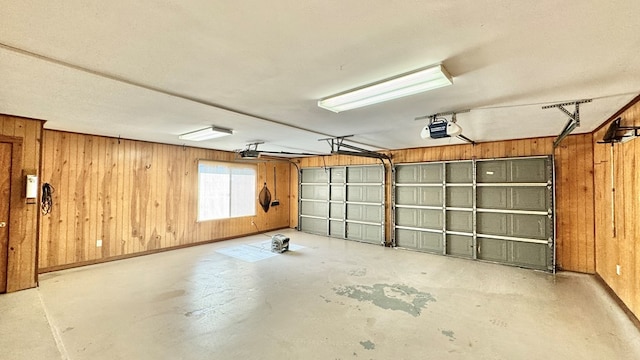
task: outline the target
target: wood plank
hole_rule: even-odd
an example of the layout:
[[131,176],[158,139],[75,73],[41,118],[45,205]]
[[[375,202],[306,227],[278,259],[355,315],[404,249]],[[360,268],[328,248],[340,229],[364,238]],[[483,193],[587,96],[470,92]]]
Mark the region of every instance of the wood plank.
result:
[[575,151],[570,151],[577,148],[577,136],[569,136],[564,140],[567,142],[568,156],[567,155],[569,172],[566,181],[567,191],[564,193],[567,195],[568,207],[566,212],[567,216],[567,221],[569,229],[568,237],[564,239],[565,243],[565,248],[570,248],[570,258],[569,262],[570,266],[566,267],[567,270],[579,269],[579,262],[580,252],[577,226],[578,222],[578,195],[575,188],[576,175],[578,168],[575,160],[576,156]]
[[152,144],[150,148],[151,156],[150,166],[147,172],[149,173],[149,199],[148,203],[150,216],[148,218],[147,226],[150,232],[146,247],[147,250],[153,250],[161,248],[161,238],[158,232],[158,226],[159,222],[158,220],[159,194],[159,174],[157,173],[158,169],[160,146],[156,144]]
[[[628,248],[633,254],[633,263],[634,269],[632,273],[634,277],[632,281],[628,286],[633,290],[633,298],[629,307],[633,310],[637,317],[640,315],[640,274],[637,273],[640,271],[640,240],[640,221],[634,221],[634,231],[632,245]],[[637,219],[637,212],[640,211],[640,189],[640,181],[635,177],[635,187],[633,191],[635,195],[633,198],[634,204],[634,213],[629,215]],[[635,147],[634,152],[635,155],[633,169],[640,169],[640,144],[635,139],[633,142]],[[635,126],[640,125],[640,110],[638,113],[634,114]]]
[[[8,223],[9,231],[7,265],[6,269],[7,273],[6,288],[6,292],[12,292],[24,288],[23,277],[21,273],[23,243],[27,241],[24,225],[25,210],[25,206],[22,195],[22,191],[11,191],[10,196],[10,214],[15,216],[10,216]],[[16,189],[23,189],[22,171],[23,147],[22,139],[18,140],[11,139],[6,142],[12,143],[11,156],[11,188]],[[19,217],[14,215],[19,213]]]
[[[0,221],[6,223],[9,218],[11,194],[11,178],[12,172],[11,170],[13,157],[12,154],[13,143],[0,142],[0,169],[2,169],[0,173]],[[9,229],[5,226],[0,229],[0,293],[4,293],[7,289],[8,271],[9,237]]]
[[589,134],[586,141],[587,150],[583,152],[584,161],[588,168],[586,170],[584,175],[585,189],[583,195],[587,200],[585,205],[584,226],[587,230],[585,236],[587,240],[587,245],[586,249],[587,253],[587,267],[585,271],[591,274],[595,274],[595,232],[594,183],[594,159],[593,136]]
[[116,231],[117,196],[118,192],[117,188],[118,184],[117,167],[118,155],[116,139],[108,139],[105,144],[106,148],[105,169],[106,173],[104,176],[102,190],[105,194],[105,199],[106,203],[104,207],[104,211],[106,223],[102,236],[102,251],[99,258],[107,258],[116,254],[116,244],[117,240]]
[[70,174],[69,168],[70,150],[70,145],[69,134],[66,133],[61,136],[61,150],[60,154],[61,160],[61,182],[57,188],[60,195],[59,202],[58,202],[61,214],[60,217],[60,225],[58,237],[59,244],[56,264],[59,265],[68,263],[67,258],[68,233],[69,229],[73,227],[73,222],[69,212],[70,196],[69,176]]
[[[38,267],[42,268],[47,266],[47,255],[50,251],[51,235],[50,236],[51,224],[51,217],[48,215],[42,215],[40,225],[40,237],[39,246]],[[55,148],[50,145],[50,138],[45,134],[43,134],[42,140],[43,152],[42,150],[43,158],[43,164],[40,175],[41,184],[47,183],[51,183],[52,170],[52,166],[54,163],[54,156],[56,152],[49,150]]]
[[[87,246],[90,250],[90,259],[97,259],[101,258],[105,248],[109,246],[105,239],[105,227],[108,227],[106,218],[108,215],[108,198],[109,194],[105,192],[104,179],[107,173],[108,160],[107,142],[107,138],[100,136],[93,136],[93,151],[91,155],[91,160],[93,164],[91,175],[93,193],[90,200],[91,204],[91,211],[95,220],[90,227],[90,235],[87,241]],[[98,247],[97,240],[102,240],[102,246]]]
[[584,155],[588,150],[586,144],[587,140],[584,135],[579,135],[575,137],[576,139],[576,148],[574,152],[574,162],[576,163],[577,171],[573,179],[576,192],[577,209],[576,214],[576,224],[572,226],[576,227],[576,237],[573,246],[577,243],[579,257],[577,265],[577,271],[582,272],[587,272],[587,240],[588,232],[592,230],[588,227],[584,227],[579,225],[586,218],[587,196],[585,185],[585,178],[587,171],[587,166]]
[[117,182],[116,211],[116,228],[114,237],[115,243],[111,253],[113,256],[124,255],[124,251],[123,250],[125,242],[124,214],[125,206],[125,147],[122,140],[118,139],[116,147],[117,149],[117,160],[116,164]]
[[67,252],[66,257],[67,261],[76,262],[82,258],[81,254],[83,245],[81,228],[84,196],[83,197],[84,187],[84,181],[82,169],[82,164],[84,156],[83,150],[85,137],[78,134],[69,135],[69,191],[70,195],[68,208],[70,220],[73,225],[67,229]]
[[157,190],[155,195],[158,206],[157,207],[156,223],[157,235],[160,237],[158,243],[158,248],[163,248],[167,246],[166,241],[167,234],[166,213],[166,202],[167,200],[164,194],[167,185],[166,182],[166,177],[165,173],[167,168],[166,157],[166,145],[159,145],[157,149],[157,154],[158,154],[155,173],[157,178]]
[[[20,266],[20,288],[22,289],[36,286],[36,281],[37,256],[38,252],[37,247],[39,222],[38,219],[40,211],[39,202],[39,195],[37,195],[34,202],[26,206],[24,215],[25,223],[23,232],[24,236],[22,244],[20,257],[21,261]],[[26,120],[24,124],[23,163],[24,168],[41,179],[40,164],[41,122],[37,121]]]
[[120,145],[124,148],[123,175],[123,188],[122,192],[123,196],[122,206],[123,212],[123,217],[122,221],[123,225],[123,236],[121,246],[121,254],[128,254],[135,253],[132,235],[131,210],[132,202],[132,181],[133,177],[132,173],[132,169],[134,165],[132,162],[134,155],[135,148],[132,147],[133,141],[126,140],[122,140]]
[[[85,204],[82,216],[84,224],[83,229],[83,241],[88,242],[92,239],[97,239],[97,223],[95,219],[97,218],[98,196],[98,187],[97,183],[98,179],[97,172],[98,172],[96,160],[99,155],[99,147],[96,142],[97,138],[86,136],[84,144],[84,151],[83,172],[85,175],[84,181],[83,196]],[[95,253],[95,248],[92,246],[86,246],[85,256],[85,260],[93,260],[96,258]]]

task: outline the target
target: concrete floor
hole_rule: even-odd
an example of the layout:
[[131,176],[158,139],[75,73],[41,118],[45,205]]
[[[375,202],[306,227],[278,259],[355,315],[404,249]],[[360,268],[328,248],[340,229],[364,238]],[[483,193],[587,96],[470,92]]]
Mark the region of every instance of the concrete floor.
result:
[[[299,249],[256,261],[256,247],[269,238],[261,235],[42,275],[39,288],[0,296],[0,359],[403,359],[640,359],[640,334],[623,312],[591,276],[568,273],[554,275],[522,269],[425,254],[321,237],[289,230],[284,232]],[[244,260],[227,255],[253,252]]]

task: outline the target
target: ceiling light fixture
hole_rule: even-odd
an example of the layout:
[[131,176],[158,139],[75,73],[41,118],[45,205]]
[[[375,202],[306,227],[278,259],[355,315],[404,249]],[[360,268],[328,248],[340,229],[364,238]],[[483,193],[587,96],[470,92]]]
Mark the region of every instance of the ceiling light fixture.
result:
[[222,128],[212,126],[207,128],[179,135],[179,139],[183,140],[196,141],[201,141],[232,135],[234,130]]
[[336,113],[378,103],[435,89],[453,84],[451,76],[441,64],[433,66],[427,67],[368,85],[336,95],[322,99],[318,101],[318,106]]

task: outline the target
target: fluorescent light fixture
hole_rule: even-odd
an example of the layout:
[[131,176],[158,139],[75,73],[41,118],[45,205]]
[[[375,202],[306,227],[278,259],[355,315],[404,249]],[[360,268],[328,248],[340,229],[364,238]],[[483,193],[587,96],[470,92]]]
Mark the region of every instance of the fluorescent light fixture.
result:
[[179,139],[183,140],[196,141],[201,141],[232,135],[233,131],[229,129],[214,127],[213,126],[207,128],[187,133],[180,135]]
[[318,106],[337,113],[343,111],[374,104],[426,91],[435,89],[453,84],[451,76],[442,65],[435,65],[404,74],[372,84],[323,99],[318,101]]

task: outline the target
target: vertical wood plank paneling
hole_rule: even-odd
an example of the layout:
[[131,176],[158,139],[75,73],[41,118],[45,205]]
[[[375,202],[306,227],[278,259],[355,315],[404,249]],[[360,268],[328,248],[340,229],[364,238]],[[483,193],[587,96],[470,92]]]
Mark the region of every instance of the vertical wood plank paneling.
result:
[[[640,227],[637,213],[640,209],[640,186],[637,175],[640,164],[640,144],[637,139],[622,144],[608,145],[597,144],[603,137],[609,126],[608,122],[593,134],[594,158],[594,165],[595,217],[595,243],[596,271],[636,316],[640,316],[640,279],[637,273],[640,268],[640,243],[637,239],[640,235]],[[620,115],[622,126],[640,126],[640,104],[637,97]],[[616,272],[616,265],[622,266],[620,276]],[[615,234],[612,216],[615,210]],[[615,189],[615,195],[612,200],[612,184]]]
[[[93,190],[92,186],[94,182],[94,177],[92,173],[94,172],[93,161],[94,138],[88,137],[84,138],[82,166],[81,170],[82,176],[81,185],[83,194],[92,194]],[[87,239],[92,238],[91,233],[92,225],[90,221],[93,207],[97,206],[96,201],[91,201],[91,196],[83,196],[82,201],[83,209],[81,213],[81,221],[82,227],[80,231],[83,243]],[[92,250],[91,246],[86,246],[84,254],[85,258],[93,258],[91,251]]]
[[76,256],[76,250],[82,237],[78,232],[81,213],[85,209],[82,209],[80,200],[83,198],[83,186],[86,180],[82,178],[82,152],[84,144],[84,138],[76,134],[72,134],[69,138],[69,200],[69,206],[67,207],[69,220],[71,224],[67,230],[67,237],[72,240],[67,243],[66,261],[77,262],[80,256]]
[[15,161],[12,176],[12,186],[16,191],[12,190],[10,209],[11,215],[9,233],[10,231],[9,244],[10,250],[8,255],[7,274],[7,293],[36,286],[36,269],[38,265],[36,257],[36,248],[39,236],[38,229],[39,208],[38,204],[26,204],[24,197],[24,183],[23,176],[25,171],[40,176],[40,164],[42,133],[42,121],[15,117],[6,115],[0,115],[0,136],[13,137],[17,142],[13,143],[12,147],[20,156]]
[[[25,260],[28,260],[29,252],[28,246],[22,246],[27,235],[26,231],[29,221],[28,211],[30,207],[25,205],[22,196],[17,196],[20,200],[20,204],[18,208],[25,216],[19,221],[14,221],[10,218],[10,232],[11,230],[9,241],[19,247],[19,251],[16,251],[16,246],[10,244],[9,256],[13,256],[13,260],[8,261],[8,272],[18,272]],[[20,146],[22,169],[28,169],[29,164],[26,161],[26,150],[27,142],[25,130],[25,123],[27,120],[20,118],[16,118],[13,124],[13,130],[8,131],[14,136],[22,139],[24,141]],[[17,185],[20,193],[23,192],[22,170],[20,172],[18,181],[12,181],[12,197],[14,192],[13,188]],[[19,276],[17,280],[18,286],[22,287],[23,277]],[[11,214],[15,209],[16,205],[11,203],[10,210]],[[16,151],[16,145],[13,150]],[[13,172],[17,172],[15,168]],[[13,251],[10,250],[13,246]]]
[[[562,164],[566,164],[568,159],[567,156],[566,145],[564,146],[560,146],[555,150],[556,174],[556,228],[556,238],[557,240],[556,247],[557,264],[559,268],[563,268],[568,257],[568,248],[565,247],[562,240],[568,238],[569,230],[568,223],[566,222],[567,216],[563,216],[564,208],[559,205],[560,200],[566,197],[564,193],[567,188],[568,176],[569,172],[567,168],[557,165]],[[522,145],[519,145],[519,149],[522,149]]]
[[58,264],[70,263],[72,260],[67,258],[67,249],[70,245],[68,239],[74,239],[69,235],[73,228],[73,223],[70,217],[70,212],[69,208],[73,209],[72,197],[70,193],[71,188],[69,185],[70,170],[69,172],[70,146],[71,142],[70,138],[73,134],[65,134],[61,137],[63,141],[62,145],[61,158],[62,174],[61,183],[54,185],[60,194],[59,205],[59,209],[61,213],[60,218],[60,226],[58,236],[60,240],[64,239],[64,241],[60,241],[58,249]]
[[131,195],[131,189],[134,178],[133,169],[134,165],[132,160],[136,157],[134,143],[128,140],[122,140],[122,145],[124,149],[124,165],[123,170],[124,182],[122,190],[122,254],[132,254],[136,252],[132,238],[132,234],[135,230],[131,221],[131,205],[134,201]]
[[[98,192],[101,193],[104,200],[96,205],[98,212],[103,214],[101,231],[100,229],[94,238],[87,240],[91,247],[95,248],[95,259],[109,258],[115,246],[115,239],[114,235],[115,231],[115,223],[116,211],[114,204],[117,200],[118,195],[117,190],[118,183],[113,173],[116,169],[117,153],[116,145],[117,139],[105,138],[98,142],[98,151],[103,154],[103,159],[102,164],[98,166],[98,172],[95,176],[97,183]],[[102,247],[97,247],[96,240],[102,240]],[[103,172],[101,174],[101,167]]]
[[585,171],[582,175],[584,185],[580,196],[585,199],[584,210],[583,235],[586,241],[586,272],[591,273],[595,273],[595,211],[596,213],[594,198],[594,157],[593,138],[592,134],[585,134],[585,150],[581,153],[584,158]]
[[[640,317],[640,274],[637,273],[640,272],[640,240],[640,221],[637,221],[638,217],[637,212],[640,212],[640,182],[636,176],[634,177],[635,181],[634,196],[633,195],[634,206],[634,213],[629,215],[635,219],[635,221],[633,221],[634,227],[631,244],[628,249],[633,255],[634,275],[633,282],[625,286],[631,288],[631,298],[628,300],[629,306],[634,312],[636,317]],[[633,141],[635,158],[632,169],[635,170],[640,169],[640,144],[637,140]],[[640,110],[636,107],[626,120],[632,122],[634,126],[640,126]]]
[[178,190],[179,189],[178,182],[178,176],[175,162],[176,154],[176,148],[170,148],[167,154],[167,169],[166,173],[167,179],[166,196],[165,196],[167,203],[165,217],[167,225],[167,240],[166,247],[169,247],[177,245],[176,217],[178,213],[176,204],[179,197]]
[[[244,235],[257,231],[248,217],[225,220],[197,222],[197,167],[199,159],[233,161],[235,153],[126,140],[121,140],[46,130],[43,153],[50,154],[52,160],[43,165],[43,181],[51,183],[56,189],[53,213],[47,216],[47,230],[40,233],[46,245],[39,248],[42,253],[40,264],[43,271],[82,263],[86,263],[155,250]],[[266,169],[270,189],[277,191],[282,205],[272,208],[267,214],[259,211],[253,219],[262,231],[290,226],[290,205],[287,200],[291,197],[289,184],[290,170],[288,163],[269,162],[261,165],[262,180]],[[81,213],[83,222],[78,228],[73,220],[76,213]],[[102,249],[96,249],[96,241],[101,237],[103,241]],[[278,175],[278,184],[274,184],[273,174],[274,168]]]
[[[619,148],[622,158],[620,173],[623,178],[623,191],[620,198],[623,210],[621,222],[623,223],[624,233],[624,239],[621,243],[620,261],[622,266],[625,271],[621,273],[621,282],[625,284],[635,284],[635,256],[634,252],[635,246],[635,227],[634,223],[638,221],[637,218],[627,216],[627,214],[635,214],[635,198],[638,193],[636,187],[636,179],[637,169],[634,168],[635,162],[635,149],[636,143],[632,141],[624,144]],[[631,304],[635,305],[633,293],[633,286],[623,286],[623,296],[629,299]]]
[[[48,255],[51,251],[51,245],[52,243],[50,234],[51,234],[51,216],[42,216],[40,226],[41,239],[39,243],[40,249],[39,248],[38,267],[41,268],[48,262],[46,260]],[[50,152],[43,152],[43,163],[50,164],[55,164],[55,150]],[[43,143],[45,140],[43,138]],[[46,241],[43,239],[48,239]],[[53,170],[55,171],[55,167]]]
[[158,162],[155,164],[156,168],[155,175],[158,179],[157,184],[156,199],[158,204],[157,209],[157,225],[156,225],[158,236],[160,236],[158,247],[163,248],[167,246],[167,232],[166,209],[167,198],[165,196],[167,186],[165,173],[167,168],[166,157],[166,150],[167,146],[160,144],[158,147]]
[[[97,200],[92,197],[91,201],[95,201],[96,227],[92,228],[91,237],[89,240],[89,247],[93,249],[93,259],[100,259],[105,250],[109,248],[109,240],[105,240],[109,225],[109,193],[105,191],[105,186],[104,179],[109,176],[109,171],[110,153],[108,147],[108,138],[99,137],[93,140],[98,149],[98,154],[97,159],[94,155],[93,161],[97,161],[97,167],[93,167],[98,171],[91,173],[92,181],[96,184],[92,187],[97,196]],[[96,243],[97,239],[102,240],[102,246],[98,248]]]
[[[575,224],[578,216],[578,211],[577,207],[578,201],[573,184],[573,180],[576,179],[577,167],[574,154],[575,153],[570,150],[576,148],[577,136],[571,136],[564,139],[567,143],[567,162],[565,163],[569,170],[567,174],[565,186],[566,186],[566,190],[564,193],[567,197],[559,200],[568,202],[568,206],[563,207],[565,210],[561,216],[567,217],[566,218],[565,224]],[[580,243],[578,242],[576,246],[566,247],[569,251],[569,258],[565,259],[567,260],[566,268],[575,268],[579,266],[580,248]],[[575,239],[577,235],[577,230],[575,226],[567,226],[569,231],[566,239]]]
[[[574,175],[574,187],[576,203],[576,213],[573,220],[577,223],[583,219],[586,219],[587,202],[585,196],[585,188],[582,179],[585,173],[584,169],[589,165],[584,162],[585,158],[583,154],[587,149],[586,143],[590,140],[585,136],[577,136],[576,141],[577,151],[574,152],[574,160],[576,164],[577,171]],[[587,244],[584,240],[578,242],[579,257],[577,267],[582,269],[586,269],[589,267],[587,263],[588,259],[587,252]],[[575,227],[575,236],[580,237],[585,236],[582,225],[581,227]]]
[[[49,170],[49,175],[45,170],[46,162],[43,167],[43,177],[42,182],[48,182],[55,189],[52,194],[52,208],[50,213],[46,216],[50,221],[51,229],[48,234],[49,238],[45,238],[43,233],[40,241],[46,241],[49,245],[48,249],[49,251],[46,255],[47,262],[41,265],[41,268],[59,265],[61,241],[60,230],[61,232],[63,217],[65,212],[63,206],[67,204],[62,201],[63,190],[58,188],[62,185],[64,157],[66,156],[64,144],[67,142],[63,139],[64,133],[56,133],[49,137],[45,137],[44,145],[48,147],[51,146],[55,154],[53,163],[53,169]],[[43,251],[40,258],[44,257]]]
[[125,151],[123,141],[119,139],[117,142],[117,163],[116,167],[117,173],[116,212],[116,217],[115,215],[116,227],[114,241],[114,247],[111,254],[113,256],[123,255],[123,244],[125,244],[124,214],[125,180]]
[[150,212],[149,223],[149,239],[147,243],[147,250],[154,250],[160,248],[161,244],[160,243],[161,239],[157,229],[158,221],[158,211],[159,201],[158,197],[159,185],[159,174],[157,174],[157,168],[159,161],[159,144],[152,144],[151,151],[151,159],[149,171],[150,172],[149,197]]

